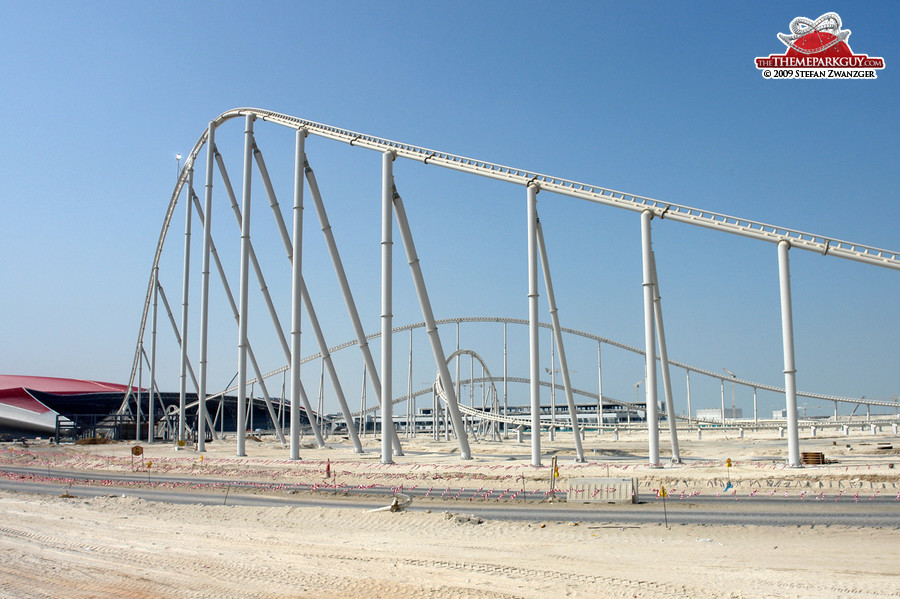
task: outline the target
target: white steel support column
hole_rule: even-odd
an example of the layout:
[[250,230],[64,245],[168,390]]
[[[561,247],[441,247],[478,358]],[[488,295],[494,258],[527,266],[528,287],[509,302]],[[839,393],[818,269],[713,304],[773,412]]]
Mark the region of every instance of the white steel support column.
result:
[[[236,323],[239,323],[239,310],[232,294],[222,265],[218,255],[214,240],[210,239],[210,255],[215,264],[234,318]],[[250,363],[262,388],[268,407],[271,403],[263,379],[261,372],[253,354],[252,347],[248,344],[247,352]],[[199,202],[199,198],[193,193],[193,204],[203,226],[205,226],[205,211]],[[193,371],[190,360],[187,360],[187,373],[191,376],[195,389],[199,396],[199,382]],[[212,420],[207,412],[206,423],[213,435],[217,439]],[[173,330],[180,344],[180,333],[172,320]],[[279,429],[276,428],[276,432],[279,436],[279,440],[284,441]],[[160,290],[165,304],[165,295],[160,285]],[[251,244],[251,259],[253,254]]]
[[208,316],[211,240],[212,242],[211,224],[214,153],[215,149],[214,142],[215,125],[211,122],[208,127],[206,175],[204,201],[203,238],[201,284],[199,381],[197,416],[197,450],[201,452],[205,451],[206,402],[208,371]]
[[[335,391],[341,410],[348,427],[348,433],[357,453],[364,452],[352,424],[351,414],[321,328],[308,289],[303,281],[301,275],[302,301],[306,306],[311,328],[319,346],[323,361],[323,366],[329,371],[329,378]],[[276,223],[286,250],[288,259],[293,261],[293,246],[276,197],[261,151],[256,147],[254,154]],[[300,178],[295,182],[295,186],[299,183],[301,195],[303,174],[307,166],[305,152],[301,159],[296,166]],[[251,248],[251,260],[261,280],[262,274]],[[320,428],[314,428],[314,432],[318,431],[316,437],[320,447],[324,445]],[[273,322],[277,323],[277,315],[274,310],[274,305],[269,301]],[[315,199],[318,193],[318,188],[311,190]],[[265,298],[270,297],[266,288],[264,292]],[[280,324],[276,330],[281,331]]]
[[[317,183],[313,169],[307,163],[305,168],[307,181],[332,263],[345,303],[365,365],[364,374],[368,375],[376,396],[376,401],[380,406],[381,400],[381,381],[359,315],[333,234],[332,230]],[[402,448],[396,432],[391,428],[394,454],[398,456],[403,456]]]
[[[508,419],[508,354],[507,331],[507,324],[505,321],[503,324],[504,341],[503,358],[503,383],[504,417]],[[508,431],[509,425],[508,421],[503,423],[504,433],[504,439],[508,439]]]
[[[302,293],[304,282],[302,276],[302,239],[304,174],[306,130],[300,129],[296,131],[295,144],[295,155],[294,190],[292,216],[293,231],[292,248],[291,344],[290,378],[291,382],[290,391],[290,423],[289,431],[290,460],[299,460],[300,416],[301,402],[300,398],[302,357],[301,350]],[[348,423],[348,430],[352,429],[352,423]]]
[[721,410],[721,421],[723,428],[726,424],[725,405],[725,398],[724,383],[724,379],[720,379],[720,388]]
[[532,447],[532,466],[541,467],[540,387],[539,350],[538,289],[537,258],[537,199],[538,187],[534,184],[527,186],[527,241],[528,265],[529,342],[530,402],[531,409]]
[[381,253],[381,394],[382,428],[382,463],[388,464],[393,463],[391,438],[393,429],[392,380],[392,281],[393,183],[392,166],[395,155],[389,151],[382,154],[382,230]]
[[788,446],[788,466],[793,467],[803,467],[800,458],[797,402],[796,393],[796,372],[794,358],[794,349],[789,259],[788,253],[790,248],[790,243],[783,239],[778,245],[778,257],[782,324],[786,407],[787,411]]
[[[577,417],[577,409],[574,401],[564,345],[559,321],[558,310],[555,299],[544,237],[541,224],[538,219],[536,226],[537,239],[540,252],[548,303],[550,309],[551,321],[558,351],[560,367],[562,373],[567,402],[576,449],[576,462],[585,462],[582,446],[581,429]],[[553,366],[551,362],[551,374],[553,371]]]
[[158,266],[153,269],[152,280],[152,306],[151,339],[150,380],[148,410],[148,444],[154,443],[154,409],[153,404],[156,385],[156,360],[158,309]]
[[[182,336],[175,319],[163,288],[161,284],[158,284],[158,292],[165,308],[177,343],[179,347],[182,342]],[[185,358],[186,371],[192,382],[194,390],[199,394],[199,385],[197,377],[193,369],[190,359]],[[196,202],[197,198],[195,194],[192,196],[195,201],[195,208],[199,209]],[[165,407],[161,405],[160,407],[165,411]],[[207,417],[207,422],[211,424]]]
[[140,358],[144,356],[143,343],[141,342],[139,349],[140,354],[139,358],[138,372],[138,384],[136,398],[135,429],[135,440],[138,444],[141,440],[141,414],[142,390],[142,378],[143,362]]
[[301,281],[303,301],[307,307],[307,314],[313,334],[316,339],[322,357],[323,365],[327,370],[341,410],[348,427],[348,434],[353,444],[356,453],[363,453],[363,449],[353,425],[353,420],[335,367],[315,310],[312,303],[305,281]]
[[654,305],[661,365],[662,369],[664,391],[670,436],[670,441],[672,453],[671,461],[674,465],[682,463],[677,435],[677,421],[675,412],[665,334],[661,304],[661,298],[659,290],[658,275],[655,259],[655,254],[651,252],[654,298]]
[[[276,311],[251,240],[248,243],[249,263],[257,278],[261,293],[268,309],[275,332],[287,362],[291,362],[291,351]],[[266,406],[275,425],[276,433],[281,443],[286,443],[283,433],[282,427],[278,426],[275,412],[262,375],[254,357],[251,347],[248,342],[248,357],[260,383]],[[243,221],[242,211],[237,202],[228,174],[221,156],[216,152],[216,159],[223,182],[223,186],[230,201],[237,225],[241,228]],[[227,287],[226,278],[213,244],[212,252],[223,283]],[[306,395],[301,383],[301,399],[309,414],[313,414]],[[240,322],[239,312],[232,301],[232,308],[234,312],[236,321]],[[320,434],[316,434],[317,443],[322,447],[323,443]],[[289,237],[285,243],[290,247],[291,243]],[[318,430],[314,426],[312,431]]]
[[[551,368],[544,368],[549,373],[550,379],[550,386],[549,390],[550,398],[550,416],[549,439],[552,443],[555,439],[556,428],[555,424],[556,414],[555,381],[555,366],[556,362],[555,357],[555,351],[556,341],[552,329],[551,331],[551,337],[549,345],[550,353],[549,363]],[[540,227],[540,222],[538,219],[538,227]]]
[[598,432],[598,436],[602,436],[603,418],[603,405],[602,382],[602,370],[601,353],[602,343],[598,341],[598,399],[597,410]]
[[[755,386],[753,389],[753,399],[754,421],[756,427],[759,423],[758,420],[758,406],[757,393],[757,389]],[[835,402],[836,410],[837,415],[837,402]]]
[[245,456],[245,444],[246,426],[244,425],[246,413],[247,385],[248,316],[249,312],[248,298],[249,280],[250,220],[253,141],[253,124],[255,116],[248,114],[245,119],[243,175],[241,238],[239,299],[238,384],[237,410],[236,456]]
[[364,437],[367,433],[367,429],[366,422],[368,417],[366,407],[366,393],[367,367],[365,363],[363,366],[364,369],[362,379],[362,384],[360,400],[360,410],[359,412],[360,416],[359,431]]
[[653,216],[652,211],[646,210],[641,215],[643,274],[644,319],[645,333],[645,362],[646,412],[649,440],[649,462],[651,466],[659,466],[659,448],[657,402],[657,396],[656,337],[653,302],[652,246],[651,233],[651,220]]
[[274,189],[272,185],[262,153],[257,146],[254,149],[254,155],[263,185],[270,203],[270,207],[272,211],[276,216],[275,220],[282,240],[289,258],[292,256],[292,242],[280,209]]
[[690,371],[686,369],[686,394],[687,400],[688,422],[688,427],[691,431],[693,427],[693,421],[691,401],[690,380]]
[[179,404],[178,430],[174,440],[178,442],[184,442],[185,438],[186,421],[185,408],[186,404],[187,362],[187,348],[188,310],[190,274],[191,229],[193,209],[192,204],[193,184],[193,168],[188,168],[185,203],[186,209],[183,273],[181,342]]
[[[455,361],[455,392],[458,398],[461,393],[460,364],[460,359],[461,355],[457,354]],[[456,352],[459,352],[460,348],[460,322],[456,321]],[[464,430],[468,430],[468,423],[469,419],[467,415],[464,419],[466,427]]]
[[447,400],[447,407],[455,429],[457,433],[461,459],[466,460],[472,459],[466,432],[457,399],[457,394],[455,390],[435,320],[422,273],[420,264],[410,230],[402,200],[399,195],[394,193],[392,185],[393,203],[403,244],[406,252],[416,291],[436,365],[438,369]]
[[412,436],[415,436],[415,402],[413,398],[412,382],[413,356],[413,330],[409,329],[409,354],[408,375],[407,408],[407,415],[406,434],[408,438],[410,435],[410,425],[412,424],[413,427]]

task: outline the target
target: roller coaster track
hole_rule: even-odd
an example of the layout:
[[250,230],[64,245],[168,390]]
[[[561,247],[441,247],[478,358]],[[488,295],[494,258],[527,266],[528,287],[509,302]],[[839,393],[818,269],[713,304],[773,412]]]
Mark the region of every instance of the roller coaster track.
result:
[[[274,112],[252,108],[239,108],[224,113],[216,119],[216,125],[232,118],[253,115],[265,121],[293,128],[304,129],[310,134],[381,152],[392,151],[396,156],[524,186],[537,185],[543,190],[638,212],[649,210],[658,217],[776,243],[786,239],[793,247],[900,270],[900,252],[882,249],[709,211],[672,203],[512,167],[505,166],[393,141]],[[205,140],[205,133],[188,160],[193,160]]]
[[[786,241],[793,247],[892,269],[900,271],[900,252],[883,249],[672,203],[512,167],[487,162],[389,140],[262,109],[243,107],[223,112],[211,122],[216,127],[231,119],[248,116],[332,140],[381,152],[390,152],[399,157],[524,186],[536,186],[543,190],[636,212],[650,211],[654,216],[774,243]],[[148,284],[133,365],[128,385],[129,390],[133,387],[140,358],[140,351],[153,291],[154,274],[158,267],[165,239],[179,198],[200,151],[206,143],[209,129],[205,128],[189,154],[172,194],[154,256],[151,276]],[[807,393],[797,393],[806,397],[842,402],[861,403],[855,399]],[[738,383],[783,393],[784,389],[735,379]],[[584,335],[639,354],[643,351],[591,335]],[[671,362],[689,370],[718,378],[722,377],[709,371]],[[130,395],[130,390],[123,401],[124,410]],[[867,401],[873,405],[894,405]]]
[[[681,362],[669,358],[669,364],[686,370],[716,379],[730,381],[743,386],[784,394],[785,388],[728,376]],[[797,396],[811,399],[852,404],[860,404],[896,408],[896,403],[872,399],[856,398],[802,391],[798,390]],[[461,323],[491,323],[528,325],[528,321],[524,319],[499,317],[458,317],[435,320],[438,326]],[[563,332],[592,340],[643,356],[646,353],[642,349],[590,333],[566,327],[560,327]],[[395,334],[425,327],[424,321],[396,327],[391,331]],[[357,345],[356,339],[329,348],[329,354]],[[212,400],[237,390],[237,386],[232,386],[207,398]],[[596,400],[598,394],[573,388],[573,393]],[[262,375],[266,379],[290,370],[285,366]],[[629,403],[604,396],[604,402],[624,406],[633,406]],[[312,362],[322,357],[321,352],[304,357],[301,364]],[[431,391],[430,387],[413,393],[411,397],[418,397]],[[509,382],[528,382],[528,378],[506,377]],[[366,335],[366,340],[370,341],[380,337],[381,332]],[[394,399],[392,403],[397,404],[407,400],[408,396],[404,395]],[[377,410],[377,406],[361,412],[353,413],[354,417]],[[486,377],[485,380],[502,381],[504,377]],[[551,330],[551,324],[542,322],[538,326]],[[549,382],[541,381],[542,386],[550,386]],[[460,401],[460,409],[465,412],[464,407]],[[251,379],[248,383],[255,383],[257,379]],[[558,383],[556,388],[562,388]],[[484,414],[477,410],[478,414]]]

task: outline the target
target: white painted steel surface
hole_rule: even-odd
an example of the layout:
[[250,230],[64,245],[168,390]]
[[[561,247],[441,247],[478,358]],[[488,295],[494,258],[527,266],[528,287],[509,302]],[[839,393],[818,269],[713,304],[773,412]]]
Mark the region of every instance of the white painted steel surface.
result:
[[790,242],[783,241],[778,244],[778,255],[782,324],[784,364],[785,392],[788,432],[788,462],[791,467],[802,467],[799,448],[799,431],[797,407],[796,380],[796,371],[794,359],[794,350],[792,308],[790,280],[789,257]]
[[[536,182],[547,191],[639,212],[649,209],[663,218],[775,243],[787,238],[794,247],[830,256],[834,256],[900,270],[900,252],[832,238],[709,211],[559,178],[401,143],[270,111],[253,108],[236,108],[225,112],[212,120],[216,127],[231,119],[255,115],[266,121],[297,129],[305,129],[310,134],[378,151],[389,149],[401,157],[522,185]],[[157,268],[177,200],[185,183],[186,168],[194,162],[200,150],[207,141],[206,129],[187,157],[181,176],[176,183],[163,223],[153,261],[153,268]],[[143,338],[153,293],[152,281],[148,284],[138,336],[139,343]],[[129,390],[134,382],[139,356],[137,349],[128,385]],[[123,410],[127,409],[130,392],[123,401]]]
[[668,356],[658,279],[658,275],[656,267],[655,254],[651,251],[650,257],[653,281],[653,300],[659,350],[659,356],[663,381],[666,410],[670,435],[671,454],[671,463],[676,464],[681,464],[680,450],[678,441],[676,417],[674,418],[675,411]]
[[[574,435],[577,462],[585,462],[582,445],[580,425],[577,420],[577,411],[574,401],[565,349],[559,322],[558,309],[555,299],[547,252],[539,219],[536,224],[536,230],[538,245],[540,253],[551,319],[551,323],[558,352],[565,390],[571,425]],[[555,406],[551,407],[551,416],[555,416]],[[551,362],[551,376],[554,372],[553,360]],[[555,379],[551,384],[551,392],[555,387]]]
[[[314,171],[310,166],[307,159],[305,168],[307,181],[329,254],[354,331],[365,365],[364,374],[368,375],[376,395],[376,401],[380,406],[381,398],[381,382],[361,321],[359,314],[334,237]],[[393,454],[402,456],[403,452],[397,435],[393,433]]]
[[291,410],[289,432],[289,454],[291,461],[300,459],[299,449],[300,427],[300,405],[302,320],[302,291],[304,284],[302,276],[302,253],[304,166],[306,162],[305,151],[305,142],[306,132],[298,128],[295,139],[294,192],[292,214],[293,235],[291,249],[292,270],[291,289],[291,313],[290,404]]
[[652,212],[644,211],[641,215],[641,229],[643,273],[644,322],[645,336],[645,405],[649,440],[648,444],[650,465],[655,466],[660,465],[658,422],[656,347],[656,334],[653,295],[653,282],[651,226]]
[[393,430],[392,373],[392,275],[393,185],[392,164],[395,156],[390,152],[384,152],[382,156],[382,214],[381,271],[381,388],[382,433],[381,462],[387,464],[393,463],[391,436]]
[[536,235],[537,215],[537,186],[530,184],[527,188],[527,241],[528,275],[529,346],[530,397],[531,415],[531,434],[532,466],[541,466],[540,411],[539,331],[538,308],[537,245]]
[[[245,201],[249,202],[248,150],[246,141],[252,141],[252,123],[255,118],[293,128],[306,130],[311,134],[382,152],[389,151],[395,156],[526,186],[538,185],[543,190],[639,212],[649,211],[652,215],[779,244],[788,243],[792,247],[900,270],[900,256],[897,252],[825,237],[656,200],[599,187],[421,148],[325,125],[274,112],[250,108],[238,108],[219,115],[203,133],[186,159],[167,210],[154,257],[152,273],[146,296],[138,337],[138,343],[128,387],[132,387],[141,353],[140,349],[151,305],[156,305],[157,275],[159,260],[175,206],[186,185],[189,205],[194,196],[189,179],[199,152],[217,126],[230,119],[244,117],[248,124],[245,130]],[[785,363],[786,389],[739,380],[734,383],[785,393],[790,396],[803,396],[849,403],[864,403],[868,406],[888,404],[884,402],[796,392],[794,378],[788,383],[788,372],[793,370],[793,355],[790,364]],[[245,389],[247,381],[246,369],[240,367],[245,351],[244,339],[239,330],[239,372],[244,371],[238,386]],[[246,282],[245,253],[242,240],[242,273],[241,300],[245,299]],[[267,192],[270,187],[260,153],[255,153]],[[705,370],[681,365],[688,370],[723,379]],[[151,361],[151,389],[155,389],[154,364],[155,356]],[[123,401],[122,410],[129,411],[130,391]],[[186,369],[190,372],[190,362],[185,360]],[[266,378],[257,373],[259,381]],[[461,323],[463,319],[449,319]],[[502,319],[510,323],[516,319]],[[285,371],[281,369],[271,374]]]
[[247,377],[246,366],[247,362],[248,308],[250,223],[250,202],[252,166],[251,162],[253,143],[253,122],[255,117],[251,114],[247,114],[245,118],[242,209],[241,242],[239,294],[239,337],[237,417],[236,446],[236,453],[239,457],[245,455],[246,412],[247,386]]
[[210,258],[212,238],[211,228],[214,157],[214,125],[210,123],[208,129],[206,176],[204,196],[203,242],[201,272],[200,356],[198,361],[199,373],[197,432],[197,450],[201,452],[205,451],[206,402],[208,371],[208,337]]
[[[182,321],[181,330],[186,332],[188,328],[189,304],[190,269],[192,222],[192,204],[190,196],[193,192],[193,169],[187,169],[187,186],[185,206],[186,213],[185,218],[185,228],[182,299]],[[187,350],[188,336],[185,332],[181,339],[180,348],[180,373],[178,428],[175,438],[180,446],[185,443],[185,409]]]
[[394,210],[398,222],[398,226],[407,256],[417,296],[423,316],[427,333],[440,379],[446,392],[446,401],[455,433],[458,439],[461,459],[466,460],[471,459],[471,453],[464,424],[460,412],[458,399],[447,364],[444,352],[428,295],[408,221],[401,197],[393,190],[393,198]]

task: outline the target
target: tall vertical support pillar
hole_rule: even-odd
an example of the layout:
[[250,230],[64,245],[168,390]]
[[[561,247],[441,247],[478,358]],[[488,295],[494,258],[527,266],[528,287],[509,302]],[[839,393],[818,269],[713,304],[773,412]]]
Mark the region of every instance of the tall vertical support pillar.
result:
[[723,428],[726,423],[725,402],[724,379],[720,379],[720,389],[721,411],[720,410],[721,417],[721,421]]
[[531,409],[532,447],[532,466],[541,467],[540,384],[539,354],[538,285],[537,262],[537,195],[539,188],[534,183],[527,186],[527,240],[528,264],[529,341],[530,402]]
[[147,424],[148,428],[148,444],[153,444],[155,435],[154,426],[154,395],[156,388],[156,362],[158,307],[158,265],[153,270],[153,302],[152,306],[151,339],[150,380],[148,406],[148,420]]
[[[291,341],[291,368],[290,405],[289,448],[291,460],[299,460],[300,417],[301,403],[301,364],[302,360],[301,347],[302,293],[304,284],[302,273],[302,246],[303,200],[305,157],[305,145],[306,129],[297,129],[295,141],[295,173],[292,222],[293,226],[292,251]],[[348,422],[348,432],[352,427],[352,422]]]
[[[577,410],[574,400],[565,350],[559,321],[558,310],[555,299],[546,248],[541,225],[538,220],[536,227],[537,239],[541,257],[548,303],[550,308],[551,321],[558,351],[560,366],[563,378],[567,404],[570,416],[572,429],[574,436],[576,451],[576,462],[585,462],[583,451],[580,425],[577,416]],[[553,365],[551,361],[551,376],[553,372]]]
[[407,437],[410,437],[410,426],[413,426],[412,436],[415,436],[415,429],[416,425],[415,418],[415,401],[413,397],[412,383],[413,355],[413,329],[409,330],[409,353],[408,376],[407,381],[408,385],[407,402],[407,422],[406,429]]
[[141,438],[141,429],[142,391],[142,382],[143,360],[144,353],[143,346],[143,341],[141,340],[139,347],[138,382],[138,387],[136,397],[135,430],[135,441],[140,444]]
[[366,407],[366,395],[367,365],[363,364],[363,369],[362,386],[360,400],[360,408],[359,415],[360,413],[359,434],[365,436],[367,433],[367,421],[368,419]]
[[783,240],[778,243],[778,256],[783,344],[786,407],[787,411],[788,446],[788,466],[793,467],[802,467],[799,449],[799,434],[796,389],[796,371],[794,359],[794,349],[789,259],[788,253],[790,248],[790,242]]
[[657,402],[656,331],[655,326],[652,257],[651,222],[653,215],[652,211],[646,210],[641,215],[641,229],[643,272],[643,293],[644,303],[646,394],[645,404],[649,439],[649,462],[652,467],[660,466]]
[[[376,400],[380,405],[382,384],[359,315],[340,256],[313,170],[307,162],[305,170],[311,196],[315,207],[333,266],[357,340],[365,364],[364,373],[368,376],[376,395]],[[391,429],[394,454],[398,456],[403,456],[402,447],[395,430]],[[362,453],[362,449],[359,445],[356,452]],[[354,439],[354,444],[358,444],[358,439]]]
[[[759,422],[758,421],[758,407],[757,388],[753,386],[753,400],[754,422],[755,426],[758,426]],[[837,404],[835,403],[836,410],[834,411],[837,417]]]
[[[556,427],[556,405],[555,382],[555,366],[556,362],[555,357],[555,349],[556,343],[555,336],[551,330],[551,337],[549,345],[550,353],[549,363],[550,367],[544,369],[549,373],[550,379],[550,386],[549,390],[550,398],[550,416],[549,439],[552,443],[555,439]],[[538,232],[540,233],[540,220],[538,222]],[[540,241],[540,234],[538,236]]]
[[208,126],[206,175],[204,201],[203,240],[201,280],[200,335],[199,380],[197,418],[197,450],[201,452],[205,451],[206,402],[208,371],[208,327],[209,313],[208,308],[209,296],[210,260],[212,237],[211,228],[212,206],[213,168],[215,157],[214,135],[215,129],[214,123],[210,122]]
[[186,418],[185,414],[186,398],[187,368],[188,309],[190,276],[191,230],[193,208],[192,204],[193,184],[193,168],[189,168],[186,189],[185,237],[184,246],[183,279],[181,339],[179,407],[178,428],[176,438],[179,445],[185,441]]
[[598,436],[602,436],[603,420],[603,406],[602,383],[602,368],[601,353],[602,343],[598,341],[598,399],[597,410],[598,432]]
[[688,422],[688,427],[690,431],[693,427],[693,421],[691,401],[690,378],[690,371],[686,369],[686,396],[687,400]]
[[382,424],[382,463],[387,464],[393,463],[392,450],[393,418],[392,391],[392,248],[393,218],[393,184],[392,165],[395,158],[393,152],[385,152],[382,156],[382,197],[381,290],[381,390]]
[[[458,353],[455,359],[455,391],[458,399],[461,393],[460,370],[460,356]],[[456,352],[459,352],[460,348],[460,321],[456,321]],[[464,419],[464,430],[468,431],[468,424],[469,418],[467,415]]]
[[[504,337],[503,364],[503,393],[504,409],[503,413],[505,418],[508,418],[508,354],[507,331],[507,324],[505,321],[503,324]],[[504,435],[504,439],[508,439],[508,431],[509,425],[508,421],[503,423]]]
[[248,303],[250,235],[251,183],[254,139],[253,138],[253,125],[255,118],[252,114],[248,114],[245,119],[243,175],[240,268],[239,309],[239,340],[236,451],[236,456],[245,456],[247,380],[248,322],[249,307]]

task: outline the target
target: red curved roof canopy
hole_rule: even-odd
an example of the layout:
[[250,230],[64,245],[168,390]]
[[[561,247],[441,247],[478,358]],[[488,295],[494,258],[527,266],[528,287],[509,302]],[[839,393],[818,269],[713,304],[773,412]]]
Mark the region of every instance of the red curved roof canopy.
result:
[[120,392],[124,395],[128,385],[85,380],[35,376],[9,375],[0,375],[0,402],[5,404],[39,413],[44,413],[52,410],[28,394],[28,389],[60,395],[70,395],[94,393],[111,393]]

